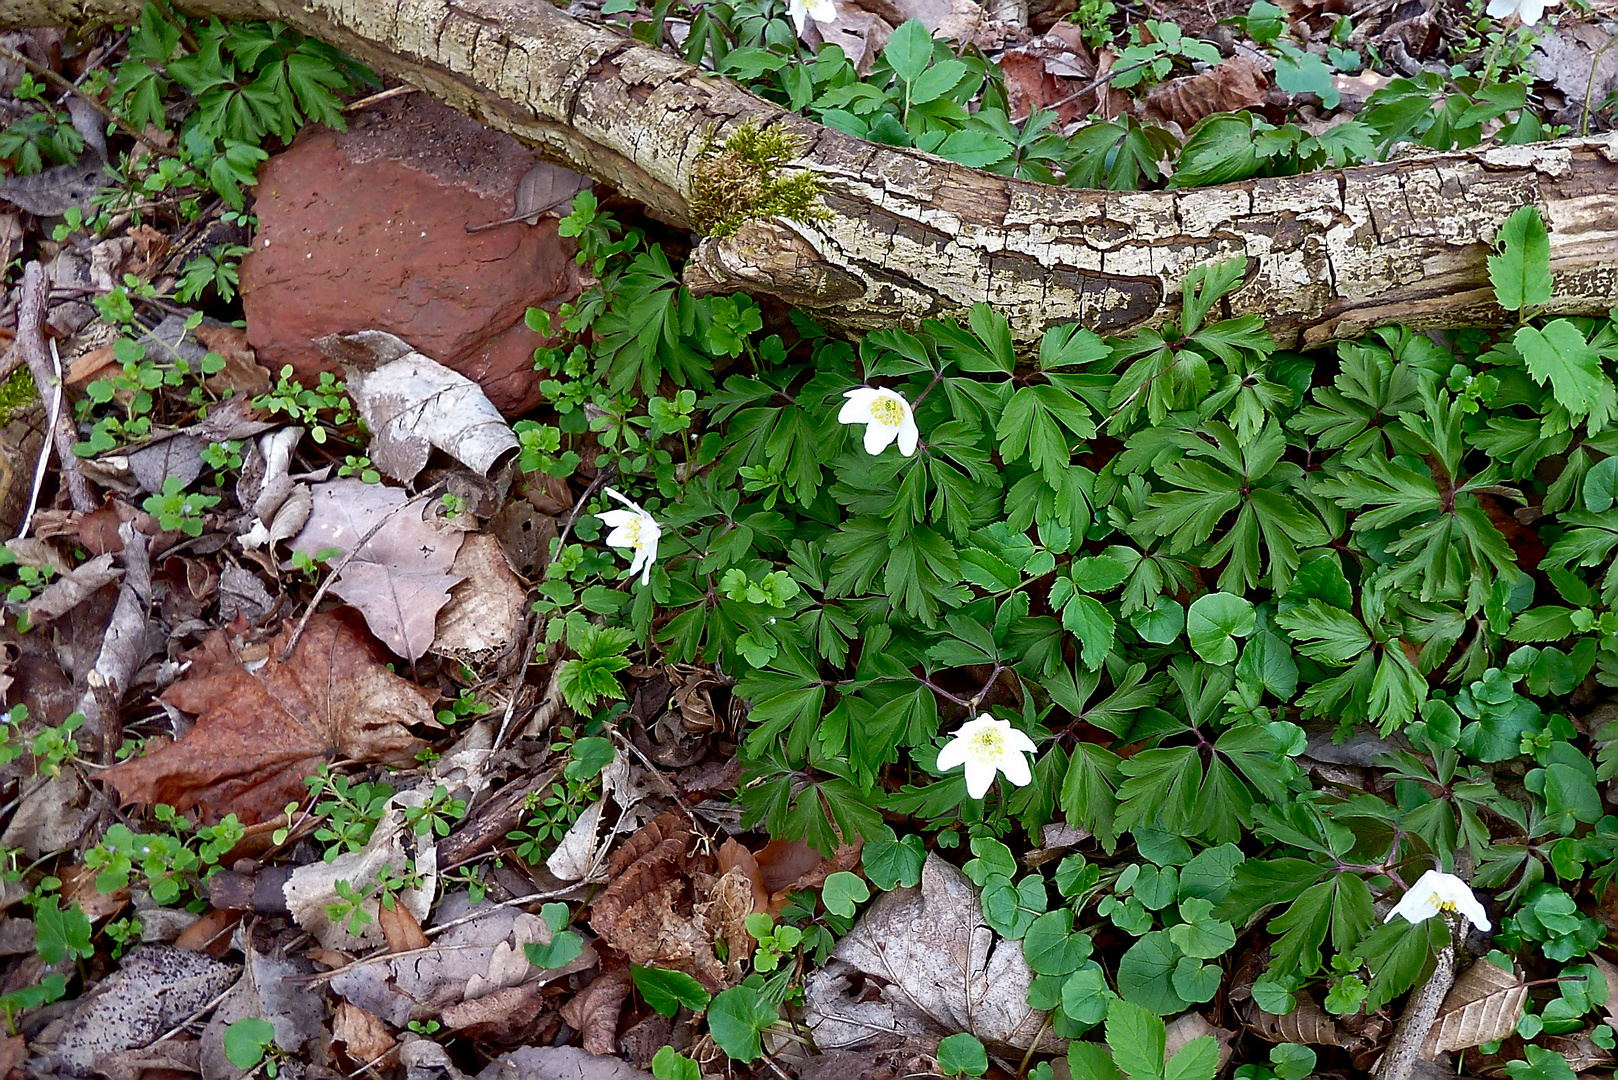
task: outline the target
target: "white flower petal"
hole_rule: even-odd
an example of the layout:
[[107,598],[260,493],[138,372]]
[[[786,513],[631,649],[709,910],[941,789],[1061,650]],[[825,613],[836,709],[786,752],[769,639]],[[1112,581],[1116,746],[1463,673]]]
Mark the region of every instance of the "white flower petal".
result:
[[1005,737],[1009,748],[1022,753],[1031,754],[1037,752],[1037,746],[1027,734],[1012,726],[1008,722]]
[[967,742],[958,734],[940,751],[936,764],[937,770],[941,772],[947,771],[964,764],[968,758]]
[[845,402],[838,413],[838,422],[846,424],[872,422],[871,404],[880,396],[880,390],[863,386],[845,392]]
[[1541,0],[1522,0],[1518,13],[1524,25],[1535,25],[1543,16],[1547,5]]
[[965,776],[968,795],[975,799],[981,799],[986,794],[993,782],[996,770],[994,765],[982,760],[968,759],[965,763]]
[[873,456],[881,454],[898,436],[898,429],[881,424],[874,421],[867,426],[863,440],[864,447],[867,453]]
[[834,22],[837,18],[837,11],[835,3],[830,0],[808,0],[807,8],[809,16],[821,24]]
[[1001,771],[1009,782],[1018,787],[1025,786],[1030,783],[1032,778],[1030,766],[1026,757],[1020,752],[1012,751],[1002,755],[999,765]]
[[604,488],[604,493],[622,503],[633,512],[638,515],[643,515],[646,513],[642,507],[613,488],[609,486]]
[[642,514],[634,511],[617,509],[613,509],[600,512],[595,515],[604,524],[610,528],[618,528],[640,518]]
[[1516,12],[1518,7],[1518,0],[1490,0],[1485,11],[1491,18],[1502,19]]
[[897,440],[899,449],[902,455],[906,457],[912,456],[915,452],[919,441],[919,430],[914,420],[913,415],[907,405],[904,418],[898,430]]

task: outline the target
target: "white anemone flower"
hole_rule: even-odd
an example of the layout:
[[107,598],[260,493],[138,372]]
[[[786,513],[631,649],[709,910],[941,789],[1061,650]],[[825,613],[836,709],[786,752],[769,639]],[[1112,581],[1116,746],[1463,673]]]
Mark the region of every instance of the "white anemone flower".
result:
[[808,19],[812,18],[818,23],[825,24],[833,22],[837,19],[837,10],[833,0],[789,0],[788,11],[794,22],[798,34],[803,35]]
[[1547,7],[1555,6],[1558,0],[1490,0],[1487,6],[1487,14],[1493,19],[1503,19],[1513,15],[1517,15],[1524,25],[1534,25],[1542,18]]
[[902,456],[913,456],[919,441],[919,433],[910,404],[900,394],[885,388],[863,386],[844,392],[845,402],[838,415],[838,422],[845,424],[865,424],[864,446],[868,454],[879,455],[896,439]]
[[1481,931],[1490,931],[1491,924],[1483,907],[1467,884],[1458,877],[1435,870],[1429,870],[1410,888],[1388,914],[1384,921],[1391,921],[1397,914],[1412,923],[1419,923],[1442,911],[1457,912]]
[[626,509],[611,509],[594,515],[611,529],[605,540],[607,545],[618,548],[628,548],[634,552],[629,572],[632,577],[637,571],[641,572],[641,584],[646,585],[649,580],[662,529],[651,515],[640,506],[611,487],[606,487],[605,493],[625,505]]
[[983,713],[960,727],[939,754],[937,766],[941,772],[963,764],[968,794],[975,799],[983,798],[999,771],[1015,786],[1026,786],[1031,780],[1031,769],[1024,755],[1036,752],[1036,746],[1030,738],[1007,721]]

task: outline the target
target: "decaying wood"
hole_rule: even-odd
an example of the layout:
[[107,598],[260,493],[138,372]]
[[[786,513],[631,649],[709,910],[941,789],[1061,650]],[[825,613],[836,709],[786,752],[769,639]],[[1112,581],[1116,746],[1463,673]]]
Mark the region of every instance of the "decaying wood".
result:
[[[1053,323],[1075,320],[1103,332],[1127,332],[1173,317],[1178,280],[1196,265],[1245,253],[1250,280],[1231,300],[1231,313],[1259,312],[1283,342],[1317,343],[1395,321],[1418,327],[1500,322],[1485,276],[1486,244],[1513,209],[1532,202],[1550,225],[1556,313],[1603,313],[1618,301],[1618,136],[1424,156],[1393,163],[1187,191],[1124,193],[1070,190],[1005,179],[908,150],[873,145],[792,116],[727,82],[605,28],[589,26],[538,0],[181,0],[194,13],[279,19],[528,142],[581,172],[603,179],[675,224],[688,224],[691,171],[706,141],[749,120],[795,133],[803,144],[800,164],[823,178],[830,218],[812,225],[760,220],[723,241],[702,243],[687,270],[688,283],[699,290],[771,293],[854,329],[911,322],[989,300],[1026,340]],[[0,0],[0,22],[8,26],[132,22],[140,0]]]

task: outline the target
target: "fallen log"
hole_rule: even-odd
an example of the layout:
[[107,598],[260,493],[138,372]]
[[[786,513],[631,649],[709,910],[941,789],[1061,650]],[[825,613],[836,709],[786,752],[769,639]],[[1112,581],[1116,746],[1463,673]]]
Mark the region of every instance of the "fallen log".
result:
[[[1548,312],[1597,315],[1618,304],[1618,136],[1417,156],[1383,164],[1183,191],[1113,193],[1052,187],[986,174],[916,151],[873,145],[791,115],[722,79],[602,27],[587,25],[538,0],[181,0],[191,13],[284,21],[619,189],[674,225],[691,226],[692,173],[706,146],[749,122],[795,135],[802,154],[796,164],[821,178],[828,216],[812,223],[754,219],[729,238],[703,241],[687,265],[687,283],[700,292],[741,290],[778,296],[846,328],[871,328],[961,312],[983,300],[1005,312],[1021,339],[1034,339],[1050,324],[1075,320],[1104,333],[1128,333],[1174,317],[1179,279],[1193,266],[1242,254],[1249,258],[1248,281],[1228,302],[1228,314],[1260,313],[1283,344],[1313,345],[1395,322],[1419,328],[1503,323],[1487,282],[1485,258],[1498,225],[1522,204],[1537,205],[1549,226],[1555,290]],[[0,24],[9,27],[134,21],[139,0],[0,0]]]

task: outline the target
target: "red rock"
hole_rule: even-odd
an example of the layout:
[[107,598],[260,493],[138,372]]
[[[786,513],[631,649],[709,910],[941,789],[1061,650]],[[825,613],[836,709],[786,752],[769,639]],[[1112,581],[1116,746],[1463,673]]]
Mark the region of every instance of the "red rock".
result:
[[311,127],[289,149],[264,163],[255,192],[259,231],[240,271],[248,339],[261,363],[274,372],[288,363],[307,384],[337,366],[318,352],[312,341],[329,333],[377,329],[396,334],[416,349],[479,382],[494,404],[509,416],[528,410],[539,401],[531,354],[541,340],[524,325],[525,309],[536,305],[553,309],[580,291],[573,242],[558,236],[555,217],[468,234],[465,227],[511,217],[517,184],[537,159],[531,150],[418,93],[361,113],[345,134]]

